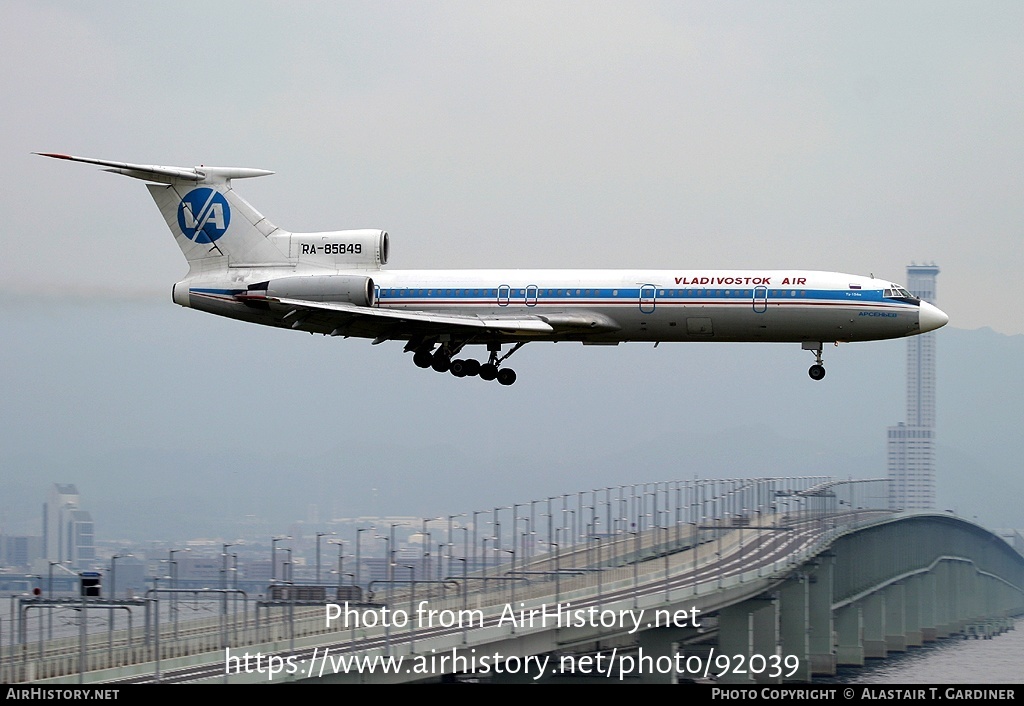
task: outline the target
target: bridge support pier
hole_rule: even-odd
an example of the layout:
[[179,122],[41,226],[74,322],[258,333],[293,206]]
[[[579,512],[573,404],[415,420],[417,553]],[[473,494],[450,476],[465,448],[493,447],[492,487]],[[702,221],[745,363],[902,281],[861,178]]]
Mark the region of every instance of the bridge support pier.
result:
[[809,683],[814,674],[835,675],[837,662],[833,644],[834,621],[832,611],[832,601],[834,578],[834,555],[822,554],[808,573],[794,575],[782,586],[779,596],[781,656],[794,655],[800,660],[800,667],[788,680]]
[[886,627],[885,622],[886,614],[884,593],[876,592],[865,597],[862,603],[863,635],[862,644],[865,658],[877,658],[884,659],[887,653],[886,648]]
[[[676,655],[682,653],[681,643],[687,638],[697,635],[699,631],[697,628],[681,628],[675,629],[661,628],[642,631],[638,638],[639,647],[646,660],[652,660],[637,668],[637,678],[629,683],[652,684],[674,684],[679,683],[678,676],[674,669],[670,671],[666,671],[660,668],[662,662],[676,662]],[[652,663],[660,666],[655,669],[645,666]],[[660,662],[659,658],[668,658]]]
[[906,652],[907,644],[905,632],[905,592],[903,582],[892,584],[885,588],[885,617],[884,628],[886,653],[893,652]]
[[[719,613],[719,652],[729,655],[745,655],[747,666],[750,662],[750,658],[756,655],[766,659],[776,655],[779,640],[778,621],[778,605],[774,596],[764,595],[724,608]],[[718,679],[719,683],[748,684],[755,682],[754,676],[748,671],[744,673],[729,673]],[[772,680],[765,679],[764,683],[771,683]]]
[[937,619],[938,611],[936,605],[936,577],[933,571],[919,576],[918,580],[919,614],[919,621],[922,644],[937,641]]
[[813,675],[832,675],[836,674],[837,662],[833,647],[834,620],[832,608],[834,589],[835,555],[831,553],[821,554],[817,566],[810,576],[809,591],[809,652],[810,670]]
[[789,679],[790,681],[811,682],[810,635],[810,599],[809,595],[810,579],[807,574],[799,573],[787,580],[783,585],[779,594],[780,630],[780,647],[782,656],[795,655],[799,660],[798,670]]
[[937,634],[940,638],[962,633],[967,615],[966,597],[967,589],[967,583],[965,579],[966,571],[972,569],[963,562],[946,560],[939,562],[935,570],[937,575],[936,590],[936,601],[941,617],[938,622]]
[[865,660],[865,653],[863,643],[864,630],[861,607],[857,604],[849,604],[837,610],[835,616],[835,624],[837,640],[836,655],[838,666],[864,666]]
[[920,574],[906,578],[904,585],[904,624],[905,646],[910,647],[920,647],[923,643],[921,624],[921,592],[923,584],[923,578]]

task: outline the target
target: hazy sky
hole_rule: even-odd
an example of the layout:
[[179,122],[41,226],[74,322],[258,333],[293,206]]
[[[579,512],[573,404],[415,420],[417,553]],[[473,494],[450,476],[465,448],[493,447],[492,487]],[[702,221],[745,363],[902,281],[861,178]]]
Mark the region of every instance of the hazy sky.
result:
[[[7,175],[0,196],[5,252],[0,261],[0,321],[17,342],[4,347],[0,480],[18,483],[36,509],[50,481],[76,482],[88,503],[100,480],[82,469],[114,467],[119,488],[143,482],[184,448],[233,459],[258,457],[300,485],[314,455],[340,484],[329,492],[315,482],[303,491],[346,510],[346,473],[369,485],[378,447],[413,480],[446,492],[452,467],[472,475],[481,494],[442,511],[470,511],[464,502],[507,502],[592,486],[588,466],[606,465],[632,482],[699,475],[708,459],[765,458],[796,473],[821,473],[856,465],[869,475],[884,473],[885,426],[903,420],[902,341],[826,350],[829,377],[819,385],[805,375],[812,356],[795,346],[627,346],[612,350],[535,343],[514,358],[521,380],[511,389],[415,369],[397,344],[328,340],[218,319],[171,304],[170,287],[186,273],[185,262],[141,182],[29,154],[48,151],[143,163],[271,168],[277,175],[235,183],[238,191],[280,227],[298,231],[381,226],[392,234],[392,267],[804,268],[870,274],[904,282],[907,263],[939,264],[938,302],[955,327],[1024,335],[1020,280],[1024,215],[1024,2],[681,3],[520,2],[251,2],[91,3],[6,0],[0,4],[0,155]],[[769,424],[792,455],[736,447],[734,430]],[[1000,394],[1002,365],[985,354],[939,376],[988,375],[977,388]],[[940,430],[980,416],[947,395],[940,382]],[[244,461],[205,478],[260,490]],[[544,477],[519,480],[505,469],[500,486],[486,475],[499,463]],[[766,465],[735,463],[737,475],[755,475]],[[347,465],[355,446],[365,467]],[[657,441],[657,463],[645,455]]]
[[280,226],[294,231],[383,226],[393,234],[393,267],[541,267],[806,268],[881,275],[902,283],[910,261],[940,264],[939,302],[957,327],[1024,333],[1021,291],[1024,164],[1024,5],[1018,2],[696,3],[509,2],[289,3],[250,2],[92,3],[6,0],[0,7],[0,152],[8,177],[0,198],[9,249],[0,262],[0,290],[93,296],[104,291],[164,296],[186,267],[142,185],[86,166],[51,162],[28,153],[47,150],[142,163],[252,166],[276,170],[278,175],[239,184],[239,191]]

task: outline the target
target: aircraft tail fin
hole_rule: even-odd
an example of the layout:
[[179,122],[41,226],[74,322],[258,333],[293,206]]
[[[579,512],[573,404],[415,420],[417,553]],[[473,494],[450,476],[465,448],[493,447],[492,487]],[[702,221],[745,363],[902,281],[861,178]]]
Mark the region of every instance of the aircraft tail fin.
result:
[[276,265],[288,262],[288,233],[279,229],[232,189],[231,180],[269,175],[274,172],[259,169],[232,167],[182,167],[134,164],[52,153],[35,153],[43,156],[97,165],[107,171],[150,182],[147,187],[188,262],[208,267]]

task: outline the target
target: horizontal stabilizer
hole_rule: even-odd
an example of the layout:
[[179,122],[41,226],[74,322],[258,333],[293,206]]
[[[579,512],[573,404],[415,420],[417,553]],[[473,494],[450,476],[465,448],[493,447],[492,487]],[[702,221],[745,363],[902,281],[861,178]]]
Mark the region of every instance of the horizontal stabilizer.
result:
[[104,160],[53,153],[33,153],[42,156],[97,165],[107,167],[106,171],[144,180],[162,183],[171,183],[182,181],[213,183],[222,182],[237,178],[246,178],[270,175],[272,171],[259,169],[235,167],[207,167],[202,165],[197,167],[183,167],[152,165],[144,165]]

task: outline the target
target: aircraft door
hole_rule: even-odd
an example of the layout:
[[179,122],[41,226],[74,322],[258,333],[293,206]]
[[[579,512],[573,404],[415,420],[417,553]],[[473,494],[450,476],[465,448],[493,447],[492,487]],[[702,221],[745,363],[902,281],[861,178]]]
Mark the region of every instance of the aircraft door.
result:
[[535,285],[529,285],[525,291],[525,305],[529,307],[535,306],[538,301],[538,287]]
[[753,311],[756,313],[764,313],[767,308],[767,303],[768,291],[766,286],[758,286],[754,288],[753,297]]
[[510,301],[511,289],[509,285],[500,285],[498,289],[498,306],[508,306]]
[[653,313],[656,305],[656,286],[649,284],[641,285],[639,304],[641,313]]

